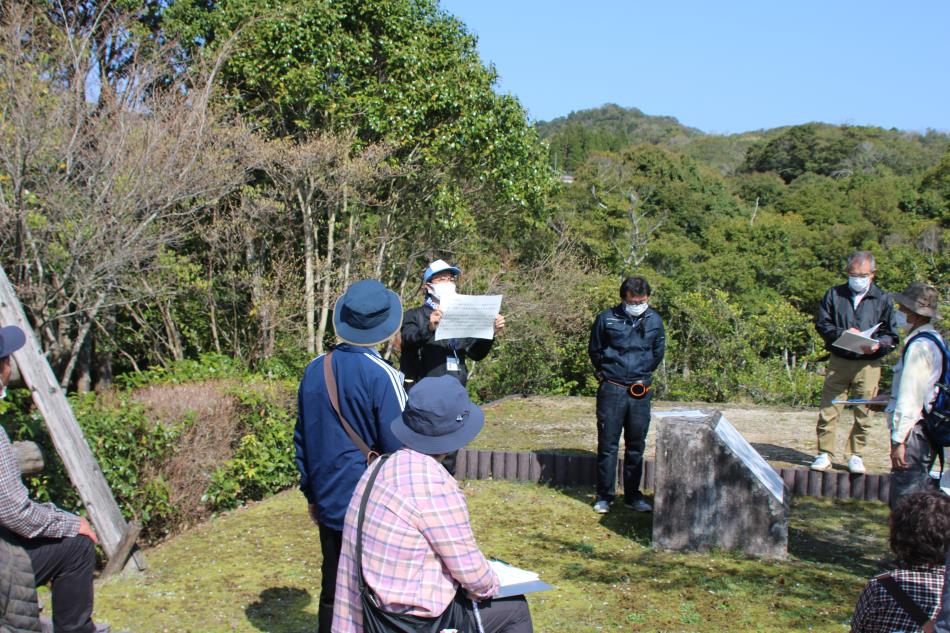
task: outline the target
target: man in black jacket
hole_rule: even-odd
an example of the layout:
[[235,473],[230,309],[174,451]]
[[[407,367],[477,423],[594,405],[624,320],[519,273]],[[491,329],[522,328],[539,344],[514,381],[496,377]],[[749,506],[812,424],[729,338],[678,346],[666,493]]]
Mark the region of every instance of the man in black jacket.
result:
[[[832,404],[833,400],[854,399],[870,399],[876,396],[881,373],[881,359],[896,347],[898,340],[891,297],[873,284],[876,266],[874,256],[866,251],[858,251],[849,256],[846,268],[849,282],[829,288],[820,304],[816,319],[816,329],[823,339],[830,356],[822,392],[817,428],[817,440],[818,454],[809,468],[820,471],[831,470],[835,447],[835,428],[843,406]],[[870,421],[870,414],[866,406],[854,406],[853,410],[853,423],[849,438],[849,471],[857,474],[864,473],[865,469],[861,454],[866,444]],[[870,329],[879,324],[875,335],[877,342],[864,348],[862,354],[836,347],[832,344],[846,331],[858,332]]]
[[[478,339],[472,338],[435,340],[435,333],[443,313],[439,307],[441,298],[456,292],[456,284],[461,270],[440,259],[431,263],[423,272],[424,305],[405,311],[401,333],[402,341],[400,369],[405,375],[408,389],[424,377],[451,375],[457,378],[463,386],[467,384],[468,372],[467,359],[478,361],[486,357],[492,347],[494,339]],[[505,327],[505,317],[497,314],[494,327],[496,333]]]
[[588,351],[599,384],[596,407],[598,438],[596,502],[593,507],[596,513],[606,513],[615,496],[617,464],[620,433],[624,434],[625,445],[623,479],[625,505],[635,511],[650,512],[652,508],[639,490],[643,467],[642,460],[650,419],[650,404],[652,393],[652,374],[662,361],[665,350],[665,333],[661,316],[648,305],[651,288],[644,277],[628,277],[620,287],[621,304],[600,313],[592,326]]
[[[456,292],[456,284],[461,271],[458,267],[450,265],[443,260],[439,259],[430,264],[423,273],[423,286],[425,297],[423,305],[405,312],[401,333],[400,369],[406,377],[405,387],[408,392],[415,383],[426,377],[450,375],[458,379],[464,387],[467,383],[468,373],[467,359],[479,361],[485,358],[491,350],[494,340],[469,338],[435,340],[435,333],[443,313],[440,307],[440,300]],[[454,476],[457,451],[446,457],[441,463]],[[505,327],[505,317],[499,314],[495,318],[494,329],[496,334]]]

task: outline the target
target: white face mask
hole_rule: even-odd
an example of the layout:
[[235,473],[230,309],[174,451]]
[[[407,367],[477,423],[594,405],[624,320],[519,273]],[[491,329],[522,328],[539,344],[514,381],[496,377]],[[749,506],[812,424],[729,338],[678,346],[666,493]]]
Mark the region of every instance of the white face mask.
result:
[[437,282],[439,283],[430,284],[430,293],[436,300],[442,300],[452,295],[456,294],[456,286],[454,282]]
[[860,294],[866,291],[869,287],[871,281],[870,277],[848,276],[848,283],[849,287],[855,294]]
[[634,317],[638,317],[644,313],[648,307],[648,303],[642,303],[640,304],[624,304],[624,309],[627,315]]

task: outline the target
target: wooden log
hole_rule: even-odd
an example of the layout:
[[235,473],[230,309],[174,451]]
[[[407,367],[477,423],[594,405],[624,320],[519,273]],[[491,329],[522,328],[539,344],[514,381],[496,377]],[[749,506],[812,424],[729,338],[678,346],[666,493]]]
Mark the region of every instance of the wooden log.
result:
[[478,451],[478,459],[477,480],[486,480],[491,478],[491,451]]
[[133,520],[129,524],[128,530],[120,542],[115,554],[109,559],[108,563],[102,573],[101,578],[105,579],[123,569],[142,530],[142,524]]
[[542,468],[540,456],[538,453],[533,452],[529,454],[529,458],[528,481],[536,483],[540,483],[542,479]]
[[[31,391],[33,401],[45,421],[55,448],[62,460],[70,480],[80,497],[107,556],[112,559],[129,528],[102,472],[86,440],[66,397],[65,391],[59,384],[27,319],[22,307],[4,270],[0,265],[0,324],[19,326],[26,335],[27,343],[13,355],[22,376]],[[138,551],[134,557],[139,570],[145,568],[144,557]]]
[[42,452],[37,444],[31,441],[15,441],[12,445],[21,475],[25,476],[34,475],[42,472],[45,466]]
[[779,471],[786,488],[789,494],[795,494],[795,479],[796,469],[792,468],[783,468]]
[[851,477],[850,493],[851,498],[858,499],[865,499],[865,491],[866,475],[860,474],[856,474]]
[[643,480],[642,487],[643,489],[654,490],[655,476],[655,461],[651,459],[644,460]]
[[885,503],[889,503],[890,499],[890,475],[880,475],[880,482],[878,494],[878,499]]
[[530,481],[530,461],[531,453],[522,451],[518,453],[517,460],[517,478],[522,481]]
[[839,499],[846,499],[850,498],[850,473],[846,472],[839,472],[837,475],[837,484],[836,497]]
[[553,483],[557,485],[563,485],[567,483],[568,479],[568,456],[560,453],[559,453],[554,456],[554,468]]
[[518,457],[518,453],[514,452],[506,452],[505,457],[504,476],[506,480],[517,480]]
[[466,449],[461,449],[458,453],[456,461],[456,480],[463,480],[468,478],[467,471],[467,464],[469,456],[469,451]]
[[878,499],[880,475],[874,474],[867,474],[865,477],[865,500],[869,500],[873,501]]
[[493,480],[503,480],[505,477],[505,465],[506,457],[504,451],[491,451],[491,474]]
[[555,455],[551,453],[539,453],[540,471],[539,481],[543,483],[552,483],[554,480],[555,467],[554,462]]
[[837,483],[837,472],[832,471],[821,472],[822,480],[822,484],[821,488],[822,492],[821,496],[831,498],[836,497]]
[[807,495],[814,497],[822,497],[822,488],[823,472],[809,470],[807,473]]
[[808,494],[808,475],[809,471],[805,469],[796,469],[794,476],[795,477],[793,494],[800,496],[804,496]]

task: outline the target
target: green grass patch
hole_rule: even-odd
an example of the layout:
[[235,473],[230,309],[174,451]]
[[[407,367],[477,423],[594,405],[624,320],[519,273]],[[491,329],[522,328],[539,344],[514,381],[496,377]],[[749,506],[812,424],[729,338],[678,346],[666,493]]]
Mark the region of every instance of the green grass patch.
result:
[[[799,498],[793,504],[790,531],[790,558],[785,561],[760,561],[729,553],[685,554],[651,550],[651,517],[616,507],[606,516],[591,512],[589,490],[492,481],[464,483],[478,541],[485,552],[538,572],[557,589],[529,596],[536,631],[844,631],[859,592],[868,577],[880,570],[886,557],[887,509],[884,504]],[[96,619],[135,632],[189,631],[198,632],[233,631],[288,633],[315,629],[320,579],[320,552],[318,534],[306,515],[304,500],[297,491],[288,491],[265,501],[220,516],[147,552],[150,569],[141,575],[110,580],[97,588]]]

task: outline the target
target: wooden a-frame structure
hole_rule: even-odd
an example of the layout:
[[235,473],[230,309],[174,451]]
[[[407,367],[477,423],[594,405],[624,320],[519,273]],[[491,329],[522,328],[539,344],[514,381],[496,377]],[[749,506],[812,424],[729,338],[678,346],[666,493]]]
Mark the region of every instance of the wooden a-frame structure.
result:
[[23,348],[13,354],[21,375],[31,391],[33,401],[43,417],[56,450],[63,462],[71,482],[78,492],[109,561],[104,575],[122,570],[130,554],[139,570],[145,570],[145,560],[141,552],[131,552],[142,526],[135,522],[127,524],[68,402],[65,391],[59,384],[28,321],[14,289],[5,272],[0,265],[0,326],[16,325],[25,332],[27,340]]

